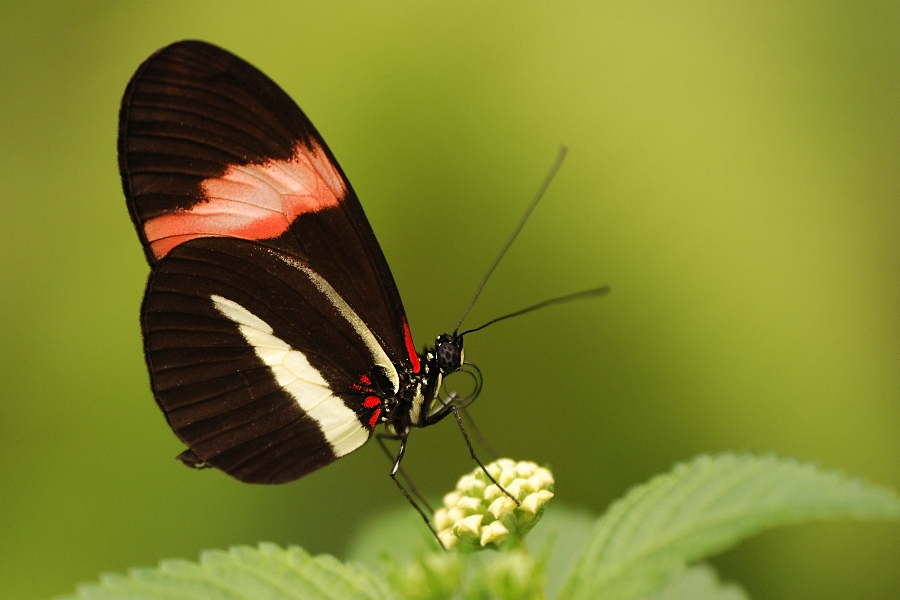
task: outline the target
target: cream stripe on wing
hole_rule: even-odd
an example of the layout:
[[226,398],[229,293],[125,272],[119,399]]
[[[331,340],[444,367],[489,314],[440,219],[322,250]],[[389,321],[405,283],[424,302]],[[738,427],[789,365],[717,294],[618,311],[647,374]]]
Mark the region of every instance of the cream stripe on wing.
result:
[[366,346],[370,353],[376,365],[380,367],[393,386],[393,393],[396,394],[399,390],[399,376],[395,367],[372,332],[364,322],[329,283],[314,271],[302,263],[280,253],[270,250],[271,254],[279,258],[284,262],[303,272],[323,295],[328,299],[335,308],[349,323]]
[[256,354],[271,370],[278,384],[290,394],[304,411],[317,423],[336,456],[340,457],[356,449],[367,441],[369,433],[358,420],[355,413],[347,407],[341,399],[333,395],[328,383],[310,363],[302,352],[293,349],[285,342],[274,335],[271,326],[234,301],[213,294],[210,299],[221,314],[238,325],[242,335],[254,350]]

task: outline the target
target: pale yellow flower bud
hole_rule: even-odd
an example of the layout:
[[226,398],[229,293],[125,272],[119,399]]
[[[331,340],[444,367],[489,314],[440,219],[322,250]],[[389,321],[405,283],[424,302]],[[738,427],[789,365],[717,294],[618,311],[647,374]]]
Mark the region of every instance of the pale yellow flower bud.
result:
[[482,529],[482,535],[480,541],[481,546],[483,547],[492,542],[498,544],[502,542],[509,535],[509,530],[499,521],[493,521]]
[[529,495],[523,500],[520,508],[523,510],[533,514],[536,514],[540,509],[549,499],[553,497],[553,493],[545,490],[542,490]]
[[489,513],[494,516],[495,519],[499,519],[505,513],[512,511],[516,508],[515,502],[507,496],[503,495],[494,500],[487,509]]
[[472,515],[463,519],[462,520],[456,530],[458,535],[461,534],[469,534],[477,536],[480,535],[481,527],[481,523],[485,515]]
[[455,546],[459,541],[459,537],[450,529],[446,529],[438,532],[438,537],[443,547],[448,550]]

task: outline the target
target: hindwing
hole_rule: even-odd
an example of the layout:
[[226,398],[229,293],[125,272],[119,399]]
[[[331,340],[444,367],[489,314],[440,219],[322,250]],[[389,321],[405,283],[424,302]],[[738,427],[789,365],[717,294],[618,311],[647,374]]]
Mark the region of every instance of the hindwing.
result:
[[150,277],[142,309],[142,321],[147,361],[156,398],[174,431],[202,461],[245,481],[273,483],[294,480],[361,446],[369,437],[375,407],[367,398],[392,396],[397,373],[369,331],[333,301],[312,269],[274,249],[234,238],[202,238],[179,245],[156,266]]

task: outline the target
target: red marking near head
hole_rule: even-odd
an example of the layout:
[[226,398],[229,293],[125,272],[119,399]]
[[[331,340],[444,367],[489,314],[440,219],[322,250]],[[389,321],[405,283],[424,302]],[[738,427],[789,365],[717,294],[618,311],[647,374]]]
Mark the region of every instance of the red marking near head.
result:
[[380,407],[373,412],[373,413],[369,420],[369,425],[370,429],[374,429],[378,421],[381,411]]
[[417,355],[408,324],[405,317],[404,317],[402,321],[405,337],[406,348],[412,364],[414,373],[418,373],[420,370],[420,363],[418,355]]
[[321,147],[312,139],[312,150],[300,143],[292,159],[285,161],[271,161],[261,164],[236,165],[229,167],[222,177],[203,180],[202,187],[206,200],[184,211],[163,214],[144,222],[144,233],[156,258],[160,259],[179,244],[194,238],[224,236],[253,240],[274,238],[285,232],[298,215],[338,206],[347,194],[342,178]]
[[363,403],[364,408],[372,408],[378,406],[381,402],[380,398],[373,396],[368,396]]

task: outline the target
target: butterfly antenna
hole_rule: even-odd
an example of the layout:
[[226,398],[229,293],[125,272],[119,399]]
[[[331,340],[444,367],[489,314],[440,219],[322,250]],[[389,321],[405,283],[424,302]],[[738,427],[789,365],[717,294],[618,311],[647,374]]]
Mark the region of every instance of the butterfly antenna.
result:
[[482,329],[497,322],[537,310],[551,305],[565,303],[605,295],[609,293],[611,289],[608,285],[598,287],[547,300],[517,311],[508,314],[491,320],[484,324],[478,327],[464,331],[460,336],[464,336]]
[[507,251],[523,228],[531,214],[545,193],[561,166],[567,153],[568,146],[564,143],[560,149],[556,159],[554,163],[536,195],[526,210],[519,223],[506,243],[490,267],[479,285],[475,294],[459,321],[454,331],[454,337],[456,337],[462,323],[474,305],[484,288],[488,280]]

